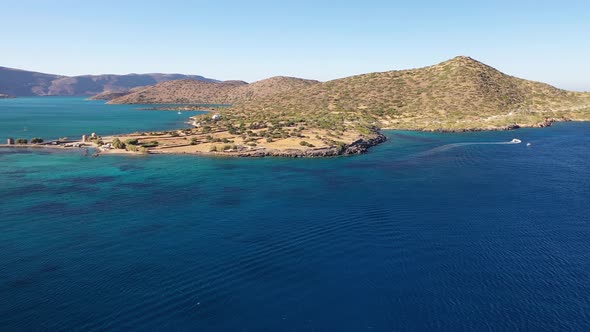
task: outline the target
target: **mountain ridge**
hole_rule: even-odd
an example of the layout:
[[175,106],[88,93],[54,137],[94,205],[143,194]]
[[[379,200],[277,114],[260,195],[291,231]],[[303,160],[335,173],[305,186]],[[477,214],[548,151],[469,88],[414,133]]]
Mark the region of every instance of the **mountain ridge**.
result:
[[285,76],[277,76],[250,83],[242,81],[202,82],[190,80],[183,80],[163,82],[154,86],[144,88],[122,96],[110,100],[109,103],[114,104],[177,104],[181,103],[194,104],[231,104],[238,103],[269,96],[288,91],[292,89],[301,89],[319,83],[318,81]]
[[115,92],[120,92],[141,86],[147,86],[166,81],[182,79],[191,79],[212,82],[218,82],[216,80],[197,75],[171,74],[154,73],[142,74],[130,74],[120,75],[114,74],[69,76],[50,74],[5,67],[0,67],[0,93],[17,97],[28,96],[53,96],[94,95],[108,91]]

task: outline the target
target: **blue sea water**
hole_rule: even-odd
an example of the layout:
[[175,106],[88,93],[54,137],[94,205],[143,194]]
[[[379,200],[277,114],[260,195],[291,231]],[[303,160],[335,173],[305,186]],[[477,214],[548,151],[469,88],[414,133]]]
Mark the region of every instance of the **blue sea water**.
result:
[[[77,153],[0,149],[0,331],[51,330],[101,331],[106,330],[266,331],[471,331],[475,330],[586,331],[590,329],[590,123],[561,123],[549,128],[512,131],[451,134],[386,131],[389,140],[362,156],[322,159],[242,159],[183,156],[117,156],[85,157]],[[516,137],[533,144],[465,144],[461,143],[506,142]]]
[[106,105],[104,101],[96,101],[88,100],[84,97],[25,97],[12,99],[0,99],[0,144],[6,143],[6,138],[27,138],[40,137],[46,140],[56,139],[60,137],[78,138],[82,135],[94,132],[100,135],[107,135],[143,131],[162,130],[187,127],[188,117],[203,112],[189,111],[178,112],[168,111],[140,110],[143,108],[152,107],[155,105]]

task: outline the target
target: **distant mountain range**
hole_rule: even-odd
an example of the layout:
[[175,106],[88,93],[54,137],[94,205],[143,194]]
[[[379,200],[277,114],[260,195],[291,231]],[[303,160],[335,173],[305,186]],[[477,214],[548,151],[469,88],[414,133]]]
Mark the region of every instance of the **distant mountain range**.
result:
[[10,68],[0,67],[0,95],[5,95],[17,97],[24,96],[63,96],[86,95],[94,95],[108,91],[113,92],[127,91],[133,88],[144,86],[151,86],[162,82],[174,80],[188,79],[206,82],[218,82],[216,80],[197,75],[167,74],[156,73],[148,74],[104,75],[65,76],[41,73]]

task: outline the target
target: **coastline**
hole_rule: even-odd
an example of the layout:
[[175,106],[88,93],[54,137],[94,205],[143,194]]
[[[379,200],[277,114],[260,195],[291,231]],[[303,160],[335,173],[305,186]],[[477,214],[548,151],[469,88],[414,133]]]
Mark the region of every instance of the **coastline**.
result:
[[[512,125],[504,127],[490,128],[477,128],[457,130],[428,130],[393,128],[383,128],[369,136],[362,135],[348,144],[304,149],[295,147],[275,148],[262,147],[256,148],[244,148],[239,150],[217,151],[209,151],[202,149],[195,149],[196,145],[187,144],[165,148],[148,148],[143,151],[132,151],[123,149],[105,148],[117,137],[136,137],[132,135],[117,135],[101,137],[106,144],[102,146],[90,142],[72,141],[59,144],[0,144],[0,148],[52,150],[71,151],[93,149],[93,156],[108,155],[187,155],[219,157],[253,158],[270,157],[293,158],[320,158],[357,155],[367,153],[371,148],[384,142],[388,139],[380,130],[404,130],[420,132],[456,133],[467,132],[498,131],[509,131],[524,128],[548,128],[556,122],[587,122],[568,119],[548,119],[544,122],[534,125]],[[73,146],[80,143],[80,146]],[[148,136],[153,138],[158,136]]]
[[454,133],[469,132],[492,131],[508,131],[520,129],[525,128],[544,128],[552,126],[555,122],[586,122],[590,121],[590,120],[574,120],[570,118],[547,118],[539,123],[529,124],[524,124],[514,123],[509,125],[501,126],[477,127],[472,128],[450,129],[441,128],[439,129],[410,128],[392,127],[384,127],[380,130],[402,130],[422,132]]

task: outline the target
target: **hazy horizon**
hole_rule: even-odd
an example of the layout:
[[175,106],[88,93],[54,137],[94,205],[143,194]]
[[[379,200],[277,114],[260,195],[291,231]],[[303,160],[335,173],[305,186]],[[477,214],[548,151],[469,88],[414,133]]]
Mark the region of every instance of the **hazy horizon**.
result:
[[547,1],[522,1],[516,5],[506,1],[484,4],[456,1],[441,4],[430,0],[409,4],[398,4],[381,1],[357,3],[338,2],[283,4],[261,1],[246,4],[229,1],[210,3],[179,1],[169,1],[164,4],[145,4],[136,0],[120,4],[113,1],[90,4],[63,0],[50,3],[37,1],[9,2],[3,6],[11,13],[0,22],[0,28],[11,33],[2,37],[6,51],[0,54],[0,66],[69,76],[95,74],[164,73],[192,74],[220,80],[243,80],[251,82],[273,76],[292,76],[323,81],[359,74],[421,67],[435,64],[460,55],[466,55],[513,76],[545,82],[567,90],[590,91],[590,68],[585,57],[590,47],[583,42],[590,27],[588,16],[590,5],[581,1],[569,1],[567,7]]

